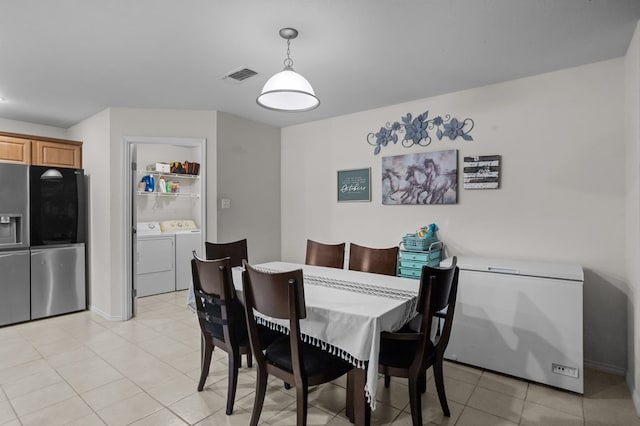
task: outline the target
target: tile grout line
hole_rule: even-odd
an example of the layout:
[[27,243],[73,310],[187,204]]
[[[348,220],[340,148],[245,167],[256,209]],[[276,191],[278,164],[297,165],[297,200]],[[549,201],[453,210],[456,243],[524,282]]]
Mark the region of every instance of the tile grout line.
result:
[[[479,387],[479,385],[482,375],[484,375],[485,370],[480,370],[482,371],[469,396],[465,402],[463,406],[463,408],[454,425],[458,425],[461,420],[462,416],[464,412],[467,407],[472,408],[468,404],[471,398],[474,393]],[[443,377],[444,375],[444,366],[443,368]]]
[[[43,359],[46,363],[62,380],[64,382],[72,389],[75,394],[98,418],[101,421],[106,425],[106,423],[90,405],[86,401],[82,396],[67,380],[59,371],[58,368],[51,365],[47,357],[43,357]],[[85,347],[94,354],[98,358],[103,359],[95,351],[94,349],[88,346],[84,342],[80,342],[83,347]],[[82,417],[77,418],[72,421],[78,420]],[[65,401],[59,401],[57,404]],[[65,353],[64,351],[60,354]],[[70,399],[74,397],[68,398]]]
[[11,402],[11,401],[8,397],[8,396],[4,390],[3,385],[0,385],[0,390],[4,395],[6,399],[7,402],[11,408],[14,414],[16,420],[18,420],[19,424],[22,425],[24,425],[23,424],[14,406]]

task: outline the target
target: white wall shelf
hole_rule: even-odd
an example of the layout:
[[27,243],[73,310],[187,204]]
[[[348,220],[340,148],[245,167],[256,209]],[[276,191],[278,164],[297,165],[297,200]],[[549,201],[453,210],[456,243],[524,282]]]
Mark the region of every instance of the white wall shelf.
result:
[[137,170],[137,174],[140,175],[164,176],[168,178],[174,178],[195,179],[199,179],[200,177],[199,175],[181,174],[171,173],[167,173],[156,171]]
[[155,192],[141,191],[137,191],[137,195],[146,196],[172,197],[177,197],[196,198],[200,198],[200,194],[192,193],[184,193],[178,192],[174,193],[170,192]]

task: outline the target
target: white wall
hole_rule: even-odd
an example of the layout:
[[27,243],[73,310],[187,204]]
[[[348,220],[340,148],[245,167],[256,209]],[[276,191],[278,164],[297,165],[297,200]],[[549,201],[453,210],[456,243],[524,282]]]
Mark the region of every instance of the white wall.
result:
[[640,264],[638,260],[640,256],[640,22],[629,47],[625,59],[625,119],[624,123],[626,152],[626,270],[630,285],[628,322],[629,326],[628,349],[629,369],[627,373],[627,382],[631,390],[636,410],[640,414],[640,396],[638,392],[640,385],[640,343],[636,337],[635,330],[640,330]]
[[[218,114],[213,111],[165,110],[112,108],[82,122],[70,129],[69,136],[83,141],[85,169],[91,180],[91,208],[90,221],[92,241],[90,255],[91,308],[106,317],[115,319],[123,317],[122,297],[125,275],[123,256],[123,244],[125,232],[121,190],[123,177],[129,171],[123,162],[123,140],[124,136],[179,138],[205,138],[207,142],[207,241],[228,240],[240,235],[249,237],[251,261],[258,262],[280,258],[280,129],[221,113],[222,127],[218,133]],[[224,217],[220,229],[222,235],[218,238],[218,211],[217,206],[219,179],[224,182],[220,185],[232,200],[232,217]],[[218,148],[218,137],[223,137],[223,146]],[[218,162],[223,171],[216,171]],[[164,155],[165,149],[158,154]]]
[[[92,267],[91,278],[92,304],[108,318],[123,318],[123,293],[126,274],[123,257],[125,237],[122,187],[125,174],[129,170],[123,162],[124,136],[192,138],[205,138],[207,142],[207,164],[216,164],[216,111],[167,110],[112,108],[76,125],[71,130],[79,140],[84,140],[83,150],[88,172],[100,179],[92,179],[92,203],[95,197],[100,197],[100,205],[92,204],[90,218],[92,234],[92,263],[100,263],[100,268]],[[207,221],[208,237],[215,238],[217,217],[215,209],[216,189],[216,175],[214,170],[209,170],[207,186],[207,200],[212,200],[208,206]],[[107,114],[108,118],[104,118],[101,114]]]
[[[218,112],[218,134],[217,138],[218,154],[217,170],[218,178],[218,197],[217,201],[218,223],[218,242],[228,242],[247,238],[249,260],[252,264],[280,259],[281,218],[280,213],[280,129],[232,115]],[[221,209],[221,198],[231,199],[231,209]]]
[[[111,221],[109,225],[112,231],[112,240],[111,251],[113,275],[111,290],[113,305],[112,312],[122,315],[122,295],[125,270],[122,257],[124,236],[124,223],[121,192],[123,176],[127,167],[122,163],[123,147],[123,137],[130,136],[192,138],[203,138],[207,140],[207,164],[216,164],[216,111],[112,108],[111,113],[110,138],[110,154],[112,165],[110,182],[112,186]],[[211,210],[211,200],[216,200],[216,179],[214,170],[209,170],[207,176],[207,198],[208,202],[207,211],[207,228],[208,236],[215,231],[216,216],[215,209]]]
[[1,118],[0,119],[0,131],[26,134],[31,135],[65,139],[71,138],[67,134],[66,129],[56,127],[37,124]]
[[113,278],[111,251],[113,233],[107,225],[111,220],[110,202],[113,196],[110,182],[112,165],[109,153],[109,140],[110,110],[107,109],[68,129],[68,137],[74,139],[83,141],[83,167],[88,180],[88,213],[89,217],[88,224],[89,229],[87,247],[87,266],[89,305],[90,309],[108,318],[117,318],[112,314],[113,304],[111,296],[111,285]]
[[[352,242],[377,247],[396,246],[403,235],[431,222],[436,223],[450,255],[477,255],[510,258],[578,262],[585,268],[584,307],[585,358],[587,364],[623,373],[627,364],[627,324],[626,320],[627,286],[625,282],[624,238],[625,224],[625,147],[621,122],[624,112],[623,58],[561,71],[286,128],[282,130],[282,259],[303,262],[306,238],[328,242]],[[381,157],[386,156],[458,148],[459,168],[463,156],[502,154],[502,180],[500,190],[464,190],[459,178],[458,205],[381,206]],[[380,155],[373,155],[373,147],[367,144],[366,135],[410,112],[415,115],[429,109],[430,116],[448,114],[461,119],[468,117],[474,119],[473,142],[435,140],[429,147],[407,149],[397,145],[383,148]],[[336,170],[372,167],[372,203],[336,203]]]

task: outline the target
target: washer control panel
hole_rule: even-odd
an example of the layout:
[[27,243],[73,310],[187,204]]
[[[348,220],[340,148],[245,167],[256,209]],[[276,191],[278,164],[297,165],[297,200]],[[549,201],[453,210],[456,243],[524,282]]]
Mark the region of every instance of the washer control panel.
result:
[[159,234],[162,232],[161,227],[159,222],[138,222],[136,228],[137,234],[142,235],[150,235]]
[[160,227],[163,232],[177,232],[184,231],[188,232],[193,231],[198,231],[199,229],[193,220],[171,220],[165,221],[160,222]]

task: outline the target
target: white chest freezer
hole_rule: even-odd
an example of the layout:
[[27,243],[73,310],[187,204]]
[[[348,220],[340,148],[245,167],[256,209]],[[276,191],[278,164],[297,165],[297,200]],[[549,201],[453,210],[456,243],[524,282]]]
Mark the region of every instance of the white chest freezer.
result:
[[[445,358],[583,394],[583,273],[581,265],[522,261],[474,257],[457,257],[457,264],[460,270],[457,300],[450,340],[445,354]],[[450,266],[450,259],[446,259],[441,265]]]

